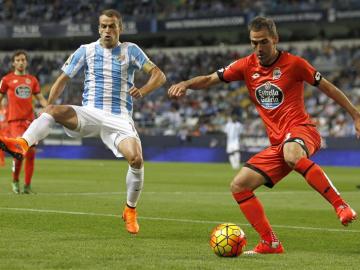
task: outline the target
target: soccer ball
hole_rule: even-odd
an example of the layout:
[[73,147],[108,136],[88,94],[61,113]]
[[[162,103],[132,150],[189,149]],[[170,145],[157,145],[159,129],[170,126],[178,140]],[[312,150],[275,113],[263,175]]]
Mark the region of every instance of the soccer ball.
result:
[[246,244],[246,238],[245,234],[241,228],[235,224],[231,223],[226,223],[218,225],[214,228],[211,234],[210,239],[210,245],[215,254],[221,257],[234,257],[239,256],[242,252]]

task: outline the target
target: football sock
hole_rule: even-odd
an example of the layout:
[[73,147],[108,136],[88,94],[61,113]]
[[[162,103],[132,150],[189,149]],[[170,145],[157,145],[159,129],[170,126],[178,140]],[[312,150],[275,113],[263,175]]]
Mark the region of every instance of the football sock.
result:
[[46,113],[42,113],[39,118],[35,119],[28,128],[23,135],[22,138],[25,139],[28,144],[29,147],[33,145],[38,141],[44,139],[49,133],[52,127],[55,123],[54,119],[50,114]]
[[235,169],[239,169],[240,167],[240,152],[235,152],[234,155],[234,164],[233,168]]
[[268,242],[278,241],[277,237],[273,231],[269,222],[265,214],[264,209],[260,201],[258,200],[253,192],[249,190],[245,190],[238,193],[233,193],[233,196],[239,205],[240,208],[246,218],[253,227],[259,234],[262,239]]
[[0,151],[0,166],[4,166],[5,164],[5,152],[1,150]]
[[13,181],[16,182],[14,181],[19,181],[19,177],[21,170],[22,164],[22,160],[13,159],[12,173],[13,177]]
[[239,169],[240,165],[239,167],[239,153],[237,152],[229,155],[229,160],[231,165],[233,169]]
[[140,196],[144,181],[144,166],[140,169],[138,169],[134,168],[130,166],[129,167],[126,178],[127,192],[127,205],[131,207],[136,207],[136,205]]
[[335,209],[341,205],[345,203],[340,196],[340,194],[322,169],[317,164],[305,157],[302,157],[297,163],[293,169],[304,176],[310,186],[317,191],[328,201],[332,204]]
[[31,183],[32,178],[34,170],[35,157],[35,153],[36,153],[35,149],[33,148],[34,147],[30,148],[26,154],[25,158],[25,169],[24,167],[25,173],[25,179],[24,181],[25,185],[30,185]]

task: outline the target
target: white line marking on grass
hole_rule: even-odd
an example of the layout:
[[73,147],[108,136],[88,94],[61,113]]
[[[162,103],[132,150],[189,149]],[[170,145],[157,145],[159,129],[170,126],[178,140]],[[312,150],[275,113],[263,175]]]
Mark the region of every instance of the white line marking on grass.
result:
[[[120,195],[127,193],[124,191],[119,191],[117,192],[56,192],[36,193],[37,196],[97,196],[116,195]],[[222,194],[227,195],[231,194],[230,192],[220,191],[219,192],[213,191],[178,191],[145,191],[141,193],[144,195],[160,194],[181,195],[193,194],[202,195],[217,195]],[[255,193],[258,195],[284,195],[303,194],[312,193],[317,194],[310,190],[308,191],[260,191]],[[359,191],[343,191],[342,194],[344,193],[348,194],[355,193],[359,193]],[[0,195],[14,195],[11,191],[6,193],[0,193]]]
[[[108,217],[113,217],[120,218],[120,215],[108,214],[98,213],[84,212],[66,211],[58,210],[42,209],[20,208],[14,208],[0,207],[0,210],[11,211],[20,211],[29,212],[48,213],[60,214],[75,215],[97,216]],[[343,232],[354,233],[360,233],[360,230],[340,229],[323,228],[315,227],[294,226],[284,225],[272,225],[272,227],[279,228],[297,230],[308,230],[330,232],[338,232],[345,233]],[[145,220],[166,221],[176,222],[191,223],[210,224],[214,224],[227,223],[222,221],[209,221],[203,220],[181,219],[170,218],[154,217],[139,217],[137,218]],[[244,226],[250,226],[250,224],[244,223],[238,223],[239,225]]]

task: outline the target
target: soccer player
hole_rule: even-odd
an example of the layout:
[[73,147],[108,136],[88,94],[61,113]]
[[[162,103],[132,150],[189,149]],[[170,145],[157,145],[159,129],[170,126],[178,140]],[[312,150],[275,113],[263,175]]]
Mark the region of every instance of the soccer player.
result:
[[[27,73],[28,57],[27,53],[22,50],[18,50],[12,56],[12,65],[14,70],[3,77],[0,84],[0,103],[5,94],[7,96],[8,106],[8,114],[7,118],[8,126],[8,134],[12,137],[18,137],[22,135],[34,119],[33,96],[38,100],[42,107],[46,107],[47,103],[40,91],[40,85],[37,79],[33,76]],[[34,170],[35,154],[36,152],[34,144],[25,154],[25,177],[23,191],[24,194],[32,194],[31,183]],[[22,165],[22,160],[14,159],[13,164],[13,174],[12,189],[15,194],[20,194],[19,181],[19,177]]]
[[260,186],[264,185],[271,188],[287,175],[290,171],[294,170],[302,175],[311,187],[320,193],[334,208],[336,213],[342,224],[346,226],[356,218],[357,214],[343,199],[321,167],[309,159],[320,147],[320,135],[305,109],[304,104],[304,82],[317,86],[320,90],[346,110],[353,118],[357,137],[360,138],[360,113],[339,89],[323,77],[315,68],[302,58],[277,49],[279,39],[274,21],[264,17],[256,17],[249,25],[249,33],[251,45],[254,51],[251,55],[241,58],[212,74],[196,77],[171,86],[168,91],[169,96],[177,98],[186,94],[187,89],[203,89],[222,82],[245,81],[249,95],[265,125],[271,145],[267,148],[249,159],[231,183],[231,191],[245,217],[261,237],[261,242],[248,254],[257,253],[263,254],[274,253],[283,253],[284,249],[272,228],[264,212],[263,206],[255,195],[254,190]]
[[238,170],[240,167],[240,161],[241,157],[240,152],[240,136],[243,130],[243,127],[241,123],[237,120],[237,116],[236,115],[232,115],[228,120],[226,124],[225,125],[223,130],[226,135],[226,151],[228,155],[229,161],[231,165],[234,170]]
[[[7,135],[7,105],[5,104],[6,98],[5,100],[3,97],[2,102],[0,102],[0,135],[4,135],[3,136]],[[5,165],[5,152],[1,150],[0,151],[0,167],[6,166]]]
[[[4,150],[14,155],[23,155],[31,145],[47,136],[52,126],[56,122],[64,126],[66,133],[70,136],[75,137],[79,136],[84,137],[99,136],[105,145],[112,150],[115,156],[119,157],[123,156],[130,163],[126,178],[127,188],[127,201],[123,213],[123,217],[128,233],[137,234],[139,230],[136,207],[144,181],[144,170],[141,143],[132,118],[133,106],[133,98],[139,99],[147,95],[164,84],[166,80],[164,73],[156,66],[136,44],[125,42],[119,42],[119,38],[122,31],[122,17],[116,10],[110,9],[103,11],[99,17],[99,29],[100,39],[92,43],[83,45],[73,53],[62,67],[62,73],[57,79],[51,88],[48,100],[48,106],[38,119],[34,121],[21,138],[17,139],[0,137]],[[54,105],[55,101],[63,91],[67,82],[77,74],[81,68],[84,68],[85,76],[82,106],[64,105]],[[134,86],[134,74],[136,70],[141,70],[150,75],[148,80],[140,89]]]

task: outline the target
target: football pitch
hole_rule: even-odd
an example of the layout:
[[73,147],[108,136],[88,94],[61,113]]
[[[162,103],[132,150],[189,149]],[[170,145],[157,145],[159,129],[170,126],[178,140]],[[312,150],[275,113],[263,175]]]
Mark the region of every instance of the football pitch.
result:
[[[208,244],[210,232],[219,223],[230,222],[238,224],[246,233],[248,241],[247,249],[252,248],[260,239],[244,218],[229,191],[229,184],[234,174],[228,164],[176,163],[145,163],[145,186],[138,206],[140,231],[136,237],[128,234],[120,217],[125,200],[125,179],[127,165],[124,161],[82,160],[37,160],[33,184],[36,195],[15,195],[11,193],[10,178],[10,158],[5,168],[0,168],[0,269],[160,269],[360,269],[360,220],[345,228],[340,224],[331,206],[318,194],[312,190],[298,174],[292,173],[273,189],[261,188],[256,193],[264,205],[268,216],[287,253],[281,255],[251,256],[242,255],[236,258],[219,258],[214,255]],[[343,196],[355,210],[360,211],[360,190],[355,187],[360,184],[360,168],[340,168],[326,167],[326,172]]]

